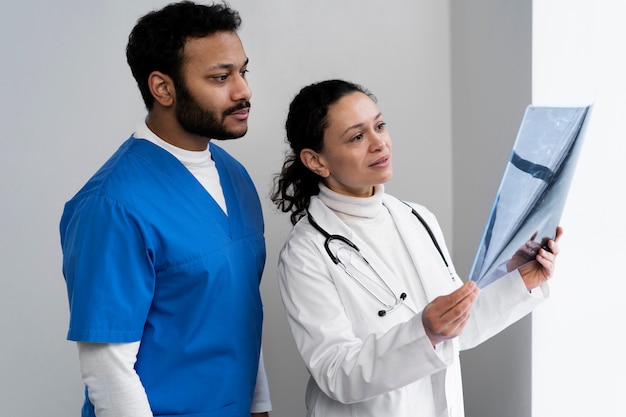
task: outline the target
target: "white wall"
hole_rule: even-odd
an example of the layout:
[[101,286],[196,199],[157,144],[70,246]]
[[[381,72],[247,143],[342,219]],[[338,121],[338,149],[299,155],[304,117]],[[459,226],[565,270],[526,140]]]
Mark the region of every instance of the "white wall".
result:
[[554,281],[551,301],[533,314],[533,417],[564,416],[624,416],[623,396],[626,391],[626,359],[623,353],[624,307],[623,295],[626,291],[626,281],[621,262],[626,252],[624,237],[626,230],[624,194],[626,151],[624,136],[624,123],[626,112],[626,59],[624,53],[626,2],[614,0],[542,0],[533,2],[533,103],[571,105],[592,104],[580,160],[562,221],[565,228],[559,267],[559,279]]
[[[0,105],[3,151],[0,155],[0,193],[3,197],[0,224],[0,330],[0,415],[15,417],[61,417],[78,415],[82,393],[74,344],[65,341],[68,313],[58,236],[58,222],[64,204],[132,131],[144,114],[139,94],[125,62],[124,51],[127,36],[137,18],[149,10],[166,5],[166,1],[149,0],[88,2],[78,0],[8,2],[0,15],[0,87],[5,96]],[[309,82],[330,77],[345,77],[369,87],[377,96],[394,138],[396,178],[389,184],[389,190],[403,198],[424,203],[437,213],[451,243],[452,224],[449,29],[448,2],[412,1],[343,0],[274,0],[270,1],[232,0],[231,4],[241,12],[244,22],[241,33],[250,61],[250,83],[254,94],[249,134],[226,146],[248,166],[263,200],[267,225],[268,261],[262,288],[266,314],[264,350],[276,417],[302,416],[306,375],[287,328],[275,283],[275,264],[278,251],[289,228],[288,216],[276,213],[269,202],[271,178],[280,168],[284,146],[283,124],[288,103],[298,89]]]

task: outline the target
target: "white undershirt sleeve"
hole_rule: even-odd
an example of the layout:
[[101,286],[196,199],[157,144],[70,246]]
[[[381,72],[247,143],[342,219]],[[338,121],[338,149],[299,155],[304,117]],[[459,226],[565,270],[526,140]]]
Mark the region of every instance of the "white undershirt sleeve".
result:
[[153,417],[145,390],[134,368],[140,342],[110,344],[112,343],[98,343],[78,342],[79,362],[82,379],[88,388],[89,398],[95,409],[96,417]]
[[262,351],[259,360],[259,364],[254,394],[251,409],[251,413],[257,413],[268,412],[272,410],[269,387],[265,370]]
[[251,413],[263,413],[272,411],[272,402],[270,398],[270,389],[265,372],[265,365],[263,361],[263,352],[261,352],[261,356],[259,358],[259,369],[256,378],[256,385],[254,388],[254,397],[252,397],[252,407],[250,410]]

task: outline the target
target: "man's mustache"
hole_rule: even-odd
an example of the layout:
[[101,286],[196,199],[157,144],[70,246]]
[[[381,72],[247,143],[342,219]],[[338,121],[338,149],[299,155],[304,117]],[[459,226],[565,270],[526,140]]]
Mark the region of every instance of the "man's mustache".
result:
[[225,110],[223,114],[225,116],[246,108],[251,108],[251,104],[249,101],[245,101],[240,103]]

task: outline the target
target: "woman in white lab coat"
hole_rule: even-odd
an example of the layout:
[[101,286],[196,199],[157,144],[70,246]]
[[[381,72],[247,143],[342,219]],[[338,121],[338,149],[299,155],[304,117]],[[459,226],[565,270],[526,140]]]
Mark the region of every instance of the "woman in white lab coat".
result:
[[523,265],[509,265],[510,272],[480,291],[472,281],[464,283],[456,274],[435,216],[422,206],[403,202],[385,193],[384,185],[392,176],[391,140],[373,96],[360,86],[340,80],[329,80],[304,87],[291,103],[286,125],[291,150],[278,177],[272,199],[281,210],[290,213],[294,227],[281,251],[278,270],[279,286],[292,334],[310,375],[305,399],[308,416],[340,417],[389,416],[464,416],[459,357],[459,351],[475,346],[524,316],[547,296],[547,281],[553,274],[561,228],[557,229],[556,238],[546,243],[547,249],[528,248],[535,260]]

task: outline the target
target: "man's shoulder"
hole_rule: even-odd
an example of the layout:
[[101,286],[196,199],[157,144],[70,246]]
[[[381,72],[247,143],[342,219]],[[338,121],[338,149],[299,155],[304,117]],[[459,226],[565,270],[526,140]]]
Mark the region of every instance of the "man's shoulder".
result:
[[132,138],[125,140],[121,145],[89,179],[73,198],[75,200],[91,195],[100,195],[105,196],[110,194],[117,195],[128,192],[133,193],[133,189],[141,189],[146,181],[153,181],[158,175],[154,170],[162,162],[158,160],[167,156],[160,155],[158,147],[148,141]]

